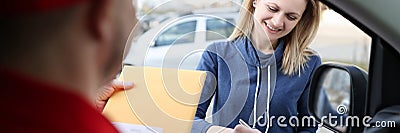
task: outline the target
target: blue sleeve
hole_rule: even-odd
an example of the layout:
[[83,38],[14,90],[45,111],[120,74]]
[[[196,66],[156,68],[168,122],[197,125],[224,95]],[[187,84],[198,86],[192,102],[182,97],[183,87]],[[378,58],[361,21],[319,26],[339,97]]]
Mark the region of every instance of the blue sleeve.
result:
[[217,76],[217,67],[218,63],[217,60],[217,56],[214,45],[209,45],[203,53],[200,61],[197,67],[197,70],[207,71],[207,75],[199,102],[194,119],[194,120],[191,131],[193,133],[204,133],[213,125],[205,120],[207,110],[210,104],[212,98],[215,92],[217,80],[215,76],[216,74]]
[[310,74],[307,82],[306,87],[300,98],[298,102],[298,113],[299,111],[298,117],[300,121],[298,122],[300,122],[298,130],[299,133],[315,133],[318,127],[315,121],[311,120],[310,122],[312,123],[309,123],[309,121],[304,121],[304,123],[302,123],[303,117],[309,117],[311,116],[309,112],[308,111],[308,101],[310,86],[311,76],[316,68],[321,65],[321,60],[319,56],[313,56],[312,58],[311,56],[311,61],[314,62],[311,69],[312,69],[311,74]]

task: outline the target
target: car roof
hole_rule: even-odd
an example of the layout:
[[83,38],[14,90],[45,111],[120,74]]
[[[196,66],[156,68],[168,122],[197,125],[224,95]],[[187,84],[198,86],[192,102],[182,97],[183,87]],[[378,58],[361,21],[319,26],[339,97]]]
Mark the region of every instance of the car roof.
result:
[[331,7],[336,8],[335,10],[354,23],[354,22],[359,23],[365,25],[360,28],[368,33],[372,32],[386,41],[398,52],[400,52],[400,19],[399,15],[400,9],[398,6],[400,5],[400,0],[383,0],[385,1],[379,0],[320,0],[324,3]]

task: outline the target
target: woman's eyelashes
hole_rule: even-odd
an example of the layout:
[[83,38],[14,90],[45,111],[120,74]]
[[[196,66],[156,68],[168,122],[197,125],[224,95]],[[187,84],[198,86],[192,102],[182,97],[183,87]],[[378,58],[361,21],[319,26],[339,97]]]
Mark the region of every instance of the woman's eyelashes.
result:
[[[272,12],[273,13],[279,12],[279,9],[273,6],[269,5],[267,5],[268,11]],[[291,14],[287,14],[289,15],[286,15],[286,18],[291,21],[293,21],[297,20],[297,17]]]
[[297,17],[296,17],[292,15],[287,15],[288,20],[293,21],[297,20]]
[[277,8],[273,7],[274,6],[267,5],[268,10],[274,13],[279,11]]

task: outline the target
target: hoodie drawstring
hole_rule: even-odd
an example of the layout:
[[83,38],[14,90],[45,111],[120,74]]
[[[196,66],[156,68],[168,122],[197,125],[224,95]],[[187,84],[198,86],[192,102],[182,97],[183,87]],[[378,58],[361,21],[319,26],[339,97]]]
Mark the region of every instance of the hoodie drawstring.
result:
[[271,81],[270,77],[271,79],[270,73],[271,75],[270,68],[270,64],[268,67],[268,75],[267,73],[268,77],[268,83],[267,88],[268,92],[267,97],[267,108],[266,115],[267,113],[267,118],[264,119],[267,119],[268,123],[267,124],[266,131],[264,132],[268,132],[270,123],[269,119],[270,115],[269,117],[269,111],[271,94],[270,95],[271,91],[270,93],[271,87],[270,89],[271,82],[269,81]]
[[259,88],[260,82],[259,84],[260,80],[260,68],[258,65],[257,70],[257,76],[256,89],[254,97],[254,102],[253,111],[254,109],[253,113],[254,111],[253,116],[253,127],[251,128],[255,128],[255,126],[257,122],[256,120],[257,116],[256,112],[257,106],[257,100]]
[[[267,92],[267,107],[266,112],[267,118],[264,118],[268,121],[267,124],[266,131],[264,132],[268,132],[270,123],[269,118],[269,112],[271,96],[270,92],[271,88],[271,76],[270,65],[268,65],[268,74],[267,72],[268,77]],[[260,83],[260,68],[258,65],[257,70],[257,80],[255,96],[255,100],[253,108],[254,109],[253,118],[254,118],[253,123],[253,127],[251,128],[255,128],[256,123],[263,117],[261,116],[258,118],[256,117],[257,113],[256,114],[257,104],[257,100],[258,94]]]

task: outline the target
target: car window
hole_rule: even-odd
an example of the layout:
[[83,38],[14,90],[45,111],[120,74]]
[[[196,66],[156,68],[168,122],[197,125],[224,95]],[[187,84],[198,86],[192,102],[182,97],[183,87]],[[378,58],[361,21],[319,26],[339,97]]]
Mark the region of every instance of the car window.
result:
[[155,46],[164,46],[173,44],[188,43],[194,43],[195,38],[195,34],[191,34],[191,33],[195,33],[196,27],[196,21],[188,21],[190,22],[186,22],[179,24],[178,24],[167,29],[159,35],[155,42]]
[[208,31],[206,34],[206,41],[222,39],[224,39],[228,38],[233,31],[234,30],[234,26],[232,22],[234,22],[234,20],[232,19],[223,20],[219,19],[208,19],[206,23],[206,30]]
[[327,9],[322,12],[322,17],[319,28],[318,32],[314,41],[310,47],[318,52],[323,62],[336,62],[355,65],[367,71],[368,71],[370,57],[371,41],[371,37],[369,36],[345,18],[339,14],[332,10]]
[[[316,51],[317,51],[321,58],[323,63],[326,62],[335,62],[347,64],[355,65],[363,69],[368,73],[370,56],[371,44],[371,37],[369,36],[345,18],[339,14],[332,10],[326,9],[322,12],[322,17],[319,29],[314,41],[310,47]],[[332,104],[332,107],[336,108],[342,106],[349,107],[350,101],[349,91],[343,91],[343,88],[350,88],[347,86],[342,86],[345,85],[344,81],[348,81],[351,79],[345,79],[341,80],[330,81],[333,83],[331,87],[327,87],[326,92],[330,103],[338,103],[336,104]],[[320,127],[318,132],[325,133],[333,133],[324,127]]]

